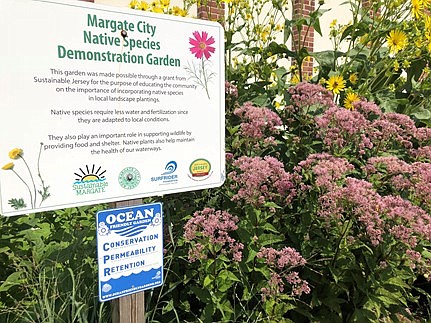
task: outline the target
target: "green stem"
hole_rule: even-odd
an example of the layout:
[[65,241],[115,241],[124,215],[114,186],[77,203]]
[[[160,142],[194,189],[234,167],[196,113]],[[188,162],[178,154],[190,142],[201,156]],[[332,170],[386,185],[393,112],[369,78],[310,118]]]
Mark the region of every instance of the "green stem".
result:
[[333,259],[331,263],[331,267],[333,267],[334,266],[340,250],[340,246],[342,241],[347,233],[349,229],[352,219],[350,218],[344,230],[344,232],[342,232],[342,234],[337,244],[337,246]]
[[48,197],[47,195],[48,187],[45,186],[45,183],[41,175],[40,170],[40,160],[43,143],[41,143],[38,157],[37,164],[38,177],[40,178],[42,185],[42,192],[41,197],[42,197],[41,201],[39,205],[40,206],[44,200]]
[[[20,155],[21,158],[25,164],[27,168],[30,175],[31,180],[33,185],[34,192],[34,196],[31,202],[32,208],[34,208],[36,204],[36,194],[37,192],[33,176],[29,167],[26,161],[22,155]],[[33,199],[34,198],[34,201]]]
[[202,56],[202,72],[204,81],[203,84],[204,82],[204,87],[206,91],[206,93],[208,97],[209,100],[210,98],[208,90],[208,86],[207,82],[208,82],[206,77],[205,68],[204,60],[204,56]]
[[29,186],[17,172],[13,169],[11,169],[18,178],[24,183],[28,190],[30,195],[31,207],[34,208],[33,202],[33,198],[32,193]]

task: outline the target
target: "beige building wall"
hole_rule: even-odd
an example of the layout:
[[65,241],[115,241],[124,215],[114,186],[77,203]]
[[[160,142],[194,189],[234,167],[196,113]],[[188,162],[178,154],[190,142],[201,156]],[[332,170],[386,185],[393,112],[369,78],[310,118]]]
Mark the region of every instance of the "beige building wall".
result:
[[314,34],[314,51],[318,52],[326,50],[332,50],[333,48],[332,43],[329,37],[330,28],[329,27],[332,21],[335,19],[337,20],[337,24],[343,25],[349,23],[352,19],[352,15],[350,9],[350,5],[344,0],[326,0],[322,8],[331,10],[327,12],[320,18],[320,23],[322,31],[322,37],[316,31]]

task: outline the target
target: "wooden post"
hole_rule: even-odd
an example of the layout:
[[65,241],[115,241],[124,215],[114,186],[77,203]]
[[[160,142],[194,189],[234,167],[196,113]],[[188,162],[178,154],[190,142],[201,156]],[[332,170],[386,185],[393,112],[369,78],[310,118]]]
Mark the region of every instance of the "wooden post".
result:
[[[117,299],[111,301],[112,313],[112,323],[145,323],[145,313],[144,292],[137,293],[121,297]],[[134,206],[142,204],[142,199],[135,199],[133,200],[129,200],[112,203],[112,208],[118,208],[130,206]]]

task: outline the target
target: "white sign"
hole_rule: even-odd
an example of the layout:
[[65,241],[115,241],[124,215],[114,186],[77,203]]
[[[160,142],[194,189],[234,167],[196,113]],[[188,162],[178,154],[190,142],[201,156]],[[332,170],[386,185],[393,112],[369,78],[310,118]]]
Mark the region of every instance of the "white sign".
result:
[[99,301],[105,301],[161,286],[163,282],[163,240],[162,207],[161,203],[143,205],[101,211],[97,212],[97,238],[99,281]]
[[0,56],[0,104],[2,115],[0,119],[0,198],[0,213],[5,216],[48,210],[221,186],[225,178],[224,135],[224,42],[223,29],[218,23],[104,6],[77,1],[41,0],[0,0],[0,28],[3,32]]

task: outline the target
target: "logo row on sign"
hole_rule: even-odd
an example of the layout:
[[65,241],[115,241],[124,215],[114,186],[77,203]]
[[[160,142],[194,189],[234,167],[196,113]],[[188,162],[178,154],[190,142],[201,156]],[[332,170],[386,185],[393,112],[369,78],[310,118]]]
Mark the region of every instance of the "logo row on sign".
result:
[[[79,171],[75,172],[76,177],[73,188],[77,195],[82,195],[103,193],[108,185],[108,179],[106,170],[101,166],[94,165],[88,165],[79,168]],[[188,168],[188,177],[195,181],[202,181],[208,178],[212,175],[211,164],[208,160],[201,158],[193,161]],[[127,190],[134,189],[140,185],[142,177],[141,173],[136,167],[125,167],[118,175],[118,182],[121,187]],[[161,173],[148,179],[154,183],[159,183],[164,185],[169,184],[174,184],[178,182],[178,176],[177,172],[178,166],[176,161],[172,160],[167,163]]]

